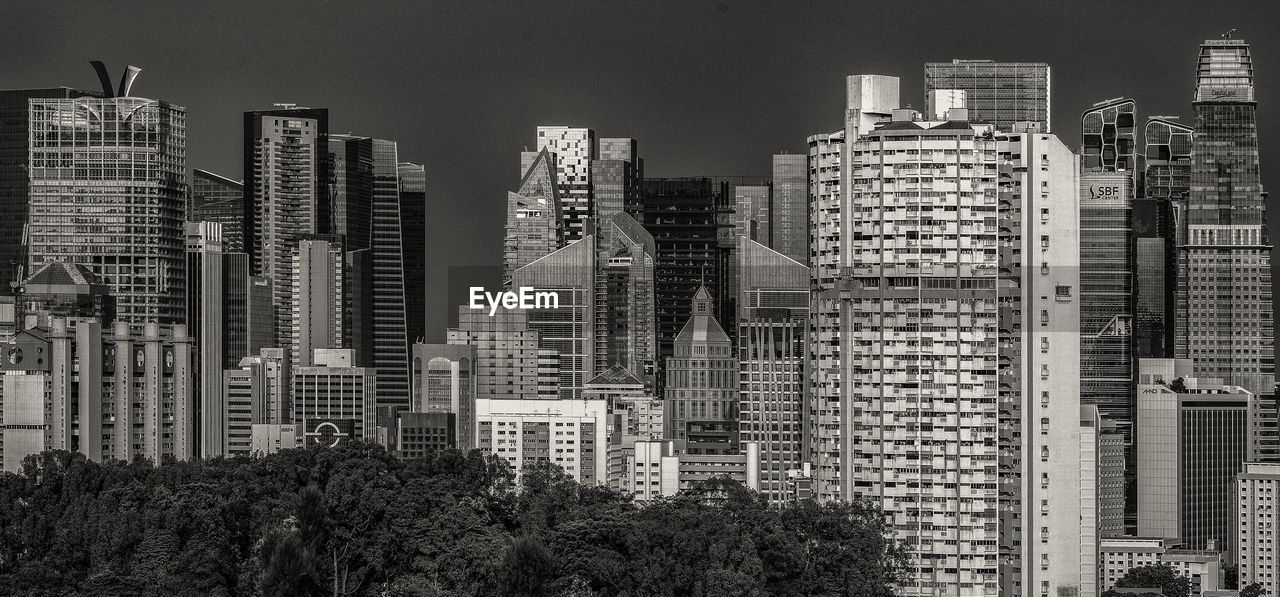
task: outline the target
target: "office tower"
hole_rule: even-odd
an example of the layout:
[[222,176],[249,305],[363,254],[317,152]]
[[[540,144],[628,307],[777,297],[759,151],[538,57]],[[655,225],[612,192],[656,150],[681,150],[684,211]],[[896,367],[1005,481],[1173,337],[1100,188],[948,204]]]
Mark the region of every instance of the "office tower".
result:
[[[247,253],[226,251],[219,222],[187,222],[186,285],[187,290],[186,318],[196,361],[194,384],[197,400],[197,439],[203,457],[220,454],[224,446],[222,417],[223,371],[236,366],[243,357],[256,354],[274,342],[270,288],[264,276],[251,276]],[[245,449],[248,441],[246,429]]]
[[544,148],[537,155],[523,175],[518,191],[507,193],[507,212],[504,242],[504,264],[503,283],[508,283],[516,270],[560,248],[564,243],[564,224],[555,157],[549,150]]
[[80,452],[93,461],[128,460],[141,456],[157,462],[168,456],[181,460],[197,456],[194,440],[194,397],[191,346],[184,325],[164,326],[152,323],[132,327],[119,321],[108,332],[96,321],[53,317],[48,325],[20,332],[9,344],[0,346],[4,359],[3,402],[5,418],[4,457],[7,471],[20,464],[27,450],[60,449]]
[[562,126],[538,126],[535,150],[522,152],[521,174],[526,173],[539,153],[545,148],[555,157],[557,183],[562,211],[564,242],[579,240],[589,233],[586,229],[586,220],[593,217],[592,196],[592,178],[591,163],[597,158],[595,132],[586,128]]
[[966,109],[967,93],[960,89],[931,89],[926,94],[927,117],[931,120],[947,120],[949,112],[953,109]]
[[539,292],[553,292],[558,298],[558,306],[527,310],[527,326],[538,333],[538,348],[557,351],[559,360],[559,397],[565,399],[580,397],[584,384],[595,376],[596,332],[596,299],[595,295],[596,239],[594,235],[589,235],[514,271],[511,287],[517,289],[526,287],[535,289]]
[[[848,145],[851,182],[843,211],[849,220],[844,251],[851,281],[841,315],[844,404],[841,433],[851,447],[844,455],[843,496],[871,498],[884,507],[913,561],[903,595],[928,595],[942,589],[957,595],[1015,594],[1017,585],[1040,594],[1087,590],[1080,581],[1080,568],[1095,565],[1077,550],[1058,547],[1079,543],[1085,507],[1081,502],[1078,301],[1078,161],[1057,137],[1039,133],[997,134],[964,121],[964,110],[951,110],[948,122],[918,122],[913,111],[899,110],[891,121]],[[927,167],[934,173],[929,183],[896,174]]]
[[205,170],[193,169],[189,200],[187,206],[186,221],[191,222],[207,221],[220,223],[222,227],[223,248],[227,252],[244,252],[244,196],[243,183]]
[[632,494],[635,502],[643,504],[660,497],[670,497],[694,488],[713,478],[727,478],[753,491],[759,490],[759,445],[744,441],[739,452],[732,454],[702,454],[680,453],[675,440],[647,440],[635,442],[635,456],[629,472],[630,486],[627,491]]
[[642,381],[650,391],[654,391],[657,353],[655,286],[656,246],[653,238],[630,214],[618,212],[600,223],[599,233],[594,240],[598,243],[595,278],[595,371],[604,371],[614,366],[622,366]]
[[[1132,446],[1134,414],[1133,326],[1135,274],[1134,235],[1132,227],[1132,173],[1084,169],[1080,176],[1079,202],[1080,284],[1078,295],[1080,330],[1080,398],[1082,403],[1098,406],[1101,416],[1115,423],[1128,444]],[[1133,498],[1133,452],[1131,448],[1126,456],[1128,488],[1126,494]]]
[[[290,348],[294,368],[312,365],[310,359],[315,349],[344,348],[344,254],[340,241],[335,237],[312,237],[297,241],[292,256],[291,288],[288,297],[292,304],[283,345]],[[353,358],[361,365],[358,352]]]
[[932,62],[925,65],[925,93],[935,90],[963,90],[970,121],[994,125],[996,130],[1011,131],[1015,122],[1035,122],[1041,132],[1051,132],[1050,106],[1051,88],[1050,66],[1044,63],[998,62],[991,60],[968,60],[954,59],[950,62]]
[[38,326],[48,327],[50,318],[54,317],[75,318],[91,318],[104,325],[110,325],[115,319],[115,302],[108,289],[87,266],[56,261],[47,262],[14,287],[15,331]]
[[1087,171],[1124,172],[1135,173],[1137,169],[1136,153],[1137,147],[1135,131],[1136,127],[1135,101],[1124,98],[1117,98],[1096,103],[1082,114],[1082,168]]
[[417,412],[399,411],[395,406],[379,407],[380,429],[385,429],[387,434],[386,441],[390,451],[401,459],[423,458],[437,452],[458,447],[457,425],[457,414],[441,412]]
[[732,349],[732,342],[714,316],[713,299],[705,287],[699,287],[692,300],[692,315],[673,342],[673,355],[666,360],[665,405],[666,437],[677,441],[677,450],[692,454],[734,454],[739,446],[739,366]]
[[275,110],[245,112],[244,117],[244,246],[250,257],[253,273],[267,277],[273,283],[272,302],[276,310],[276,343],[280,346],[288,346],[291,299],[291,259],[298,242],[306,235],[331,232],[333,226],[330,197],[331,163],[328,139],[328,109],[301,108],[290,104],[278,104]]
[[809,151],[810,225],[811,306],[807,371],[810,385],[806,428],[809,459],[814,471],[814,494],[821,500],[837,499],[840,495],[839,470],[840,455],[849,448],[841,445],[841,372],[839,326],[839,291],[837,287],[841,255],[841,166],[845,144],[844,130],[808,136]]
[[471,444],[474,434],[474,404],[477,394],[477,353],[475,345],[435,344],[416,343],[413,347],[413,357],[411,367],[412,398],[409,410],[414,413],[450,413],[456,415],[453,420],[456,427],[453,435],[458,441],[454,446],[463,450],[473,449]]
[[426,179],[424,165],[408,162],[397,163],[400,192],[400,211],[404,282],[404,305],[406,320],[406,337],[408,345],[425,341],[426,327],[427,294],[426,251]]
[[1175,296],[1177,265],[1176,250],[1177,214],[1184,213],[1185,203],[1190,190],[1192,128],[1172,121],[1175,117],[1150,117],[1144,129],[1145,150],[1143,196],[1135,202],[1133,218],[1136,237],[1135,358],[1174,358]]
[[1280,594],[1280,572],[1275,563],[1278,549],[1276,521],[1278,513],[1276,495],[1280,490],[1280,463],[1268,462],[1246,462],[1234,482],[1237,524],[1236,543],[1238,550],[1238,586],[1245,587],[1258,582],[1268,594]]
[[316,349],[307,361],[312,364],[292,368],[293,387],[292,402],[294,421],[302,426],[308,437],[320,442],[339,441],[328,434],[371,440],[375,429],[375,372],[369,368],[353,366],[354,355],[352,349]]
[[771,188],[767,185],[737,185],[734,191],[734,234],[747,237],[769,246],[772,237],[769,198]]
[[[1095,406],[1082,404],[1079,413],[1079,496],[1078,551],[1080,561],[1098,564],[1099,539],[1102,534],[1101,513],[1101,503],[1105,473],[1103,469],[1106,449],[1102,435],[1104,420]],[[1098,577],[1098,567],[1081,565],[1078,581],[1081,586],[1086,587],[1085,594],[1095,594]],[[1041,553],[1042,560],[1048,559],[1048,553]]]
[[738,263],[740,294],[738,302],[739,404],[739,437],[742,442],[757,442],[760,451],[759,490],[773,503],[784,503],[788,497],[788,472],[801,468],[806,459],[804,425],[808,393],[806,371],[810,268],[784,254],[745,237],[739,237]]
[[1100,548],[1101,590],[1108,591],[1114,588],[1117,581],[1135,568],[1147,566],[1167,566],[1190,582],[1190,595],[1202,595],[1206,591],[1218,589],[1224,582],[1220,552],[1212,550],[1199,550],[1177,549],[1178,540],[1167,538],[1115,537],[1101,539]]
[[398,151],[395,141],[373,139],[373,186],[371,215],[372,233],[372,250],[373,366],[377,369],[376,392],[379,405],[388,405],[407,410],[409,405],[408,356],[409,344],[406,331],[405,273],[401,232],[400,192],[398,180]]
[[[549,395],[539,388],[540,356],[539,333],[529,327],[527,310],[498,310],[492,315],[483,310],[473,310],[464,305],[458,308],[458,328],[448,330],[448,345],[473,345],[475,353],[475,398],[529,399],[557,397],[558,389],[553,386]],[[548,355],[558,364],[558,355]]]
[[1274,351],[1270,247],[1265,228],[1265,208],[1259,174],[1258,144],[1251,60],[1248,44],[1239,39],[1208,40],[1201,46],[1194,106],[1196,117],[1192,148],[1191,188],[1186,204],[1185,233],[1179,232],[1175,356],[1193,359],[1197,377],[1215,377],[1230,385],[1239,385],[1256,395],[1274,393]]
[[1246,389],[1223,384],[1219,379],[1194,377],[1194,363],[1187,359],[1142,359],[1139,364],[1137,427],[1138,535],[1150,537],[1178,537],[1186,548],[1205,549],[1214,543],[1228,562],[1234,562],[1235,507],[1228,488],[1247,460],[1253,459],[1252,434],[1253,396]]
[[184,282],[183,221],[186,197],[186,109],[163,101],[136,97],[78,98],[70,99],[30,99],[31,161],[29,171],[30,207],[27,222],[27,269],[32,271],[47,261],[63,261],[85,265],[108,286],[117,303],[117,320],[133,324],[156,322],[167,325],[184,321]]
[[517,474],[517,480],[522,469],[528,464],[549,463],[562,467],[567,476],[587,486],[606,483],[607,465],[606,451],[607,406],[603,400],[562,399],[542,400],[497,399],[485,397],[476,399],[476,433],[475,444],[477,448],[506,460]]
[[599,158],[591,162],[590,170],[592,179],[593,218],[601,222],[607,222],[617,213],[631,213],[640,200],[641,181],[643,180],[643,160],[638,157],[637,140],[629,138],[600,138],[599,143]]
[[[659,370],[673,353],[673,340],[691,317],[691,300],[698,289],[705,286],[712,296],[721,297],[714,315],[727,321],[732,314],[729,275],[732,246],[732,199],[735,192],[727,182],[702,178],[645,179],[639,220],[654,238],[656,251],[655,284]],[[661,396],[661,386],[667,377],[659,373],[658,384]]]
[[100,93],[63,87],[40,89],[0,90],[0,290],[8,289],[8,285],[33,273],[28,269],[26,230],[30,205],[30,177],[29,173],[31,153],[30,139],[29,99],[69,99],[81,97],[97,97]]
[[772,176],[773,180],[770,210],[771,236],[768,242],[760,241],[766,246],[800,263],[807,264],[809,259],[807,175],[808,171],[807,154],[781,154],[773,156]]

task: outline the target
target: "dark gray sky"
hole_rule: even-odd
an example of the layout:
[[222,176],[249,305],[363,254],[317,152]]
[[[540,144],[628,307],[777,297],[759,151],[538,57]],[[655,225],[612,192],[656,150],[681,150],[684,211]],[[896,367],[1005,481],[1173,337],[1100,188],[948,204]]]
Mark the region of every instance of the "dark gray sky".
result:
[[[601,136],[635,136],[649,176],[768,174],[772,153],[805,151],[805,136],[841,126],[844,75],[866,73],[900,76],[903,103],[923,109],[923,62],[962,58],[1045,61],[1053,67],[1053,128],[1072,148],[1078,143],[1079,113],[1098,100],[1127,95],[1138,102],[1139,115],[1181,115],[1189,123],[1198,43],[1231,29],[1254,46],[1264,183],[1280,187],[1280,157],[1273,150],[1280,123],[1280,2],[1142,1],[1113,2],[696,2],[361,2],[5,2],[0,8],[4,34],[0,36],[0,89],[62,85],[96,88],[97,80],[87,61],[104,59],[115,79],[130,62],[144,69],[133,89],[136,95],[169,100],[188,107],[188,164],[236,178],[241,177],[241,112],[287,102],[331,109],[331,129],[398,140],[401,159],[425,163],[429,187],[429,282],[445,286],[448,266],[499,265],[505,192],[518,183],[519,149],[532,143],[537,124],[589,125]],[[432,338],[439,339],[449,305],[438,304],[427,320]],[[1270,209],[1272,231],[1280,224],[1280,209]]]

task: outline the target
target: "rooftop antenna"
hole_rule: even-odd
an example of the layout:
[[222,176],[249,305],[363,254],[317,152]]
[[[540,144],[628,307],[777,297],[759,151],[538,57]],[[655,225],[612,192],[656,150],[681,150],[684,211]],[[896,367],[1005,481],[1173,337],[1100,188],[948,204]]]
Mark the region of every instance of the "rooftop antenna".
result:
[[1231,39],[1232,34],[1238,30],[1236,28],[1232,28],[1227,32],[1222,35],[1222,39]]

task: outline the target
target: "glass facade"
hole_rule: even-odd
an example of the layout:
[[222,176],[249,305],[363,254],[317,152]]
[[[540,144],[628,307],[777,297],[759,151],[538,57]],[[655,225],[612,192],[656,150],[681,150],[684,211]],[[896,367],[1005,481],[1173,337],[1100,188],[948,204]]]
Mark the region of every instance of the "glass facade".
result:
[[1099,103],[1082,115],[1082,166],[1085,170],[1124,171],[1133,172],[1136,168],[1136,126],[1135,101],[1126,99],[1121,99]]
[[187,220],[192,222],[205,221],[219,222],[222,226],[222,241],[224,252],[244,252],[244,241],[243,228],[244,224],[243,183],[200,169],[193,169],[188,205]]
[[944,90],[965,90],[969,118],[972,122],[993,124],[998,131],[1011,132],[1013,123],[1024,121],[1038,123],[1042,132],[1050,132],[1050,67],[1044,63],[997,62],[990,60],[957,60],[947,63],[926,63],[925,68],[925,91]]
[[83,97],[75,99],[32,99],[29,104],[30,160],[27,268],[31,271],[50,260],[82,264],[98,276],[116,300],[118,321],[140,324],[145,322],[182,323],[185,315],[184,208],[186,197],[186,109],[161,101],[134,97],[104,99]]
[[508,283],[516,270],[559,249],[563,242],[563,224],[561,216],[562,209],[554,155],[544,148],[526,170],[518,190],[507,194],[506,215],[506,225],[504,233],[504,265],[503,282]]
[[807,173],[808,169],[807,156],[802,154],[773,155],[772,176],[772,188],[769,211],[771,237],[767,245],[771,248],[802,264],[807,264],[809,259]]

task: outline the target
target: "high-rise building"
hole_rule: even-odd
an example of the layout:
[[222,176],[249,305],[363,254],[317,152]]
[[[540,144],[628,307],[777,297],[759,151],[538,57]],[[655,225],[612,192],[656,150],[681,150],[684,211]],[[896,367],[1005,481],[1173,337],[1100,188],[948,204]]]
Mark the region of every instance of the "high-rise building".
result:
[[674,496],[681,491],[692,489],[713,478],[728,478],[753,491],[759,490],[759,453],[757,444],[749,442],[743,443],[739,452],[732,454],[702,454],[680,453],[676,440],[644,440],[635,442],[635,456],[626,475],[630,485],[625,489],[637,503],[645,503],[660,497]]
[[[253,355],[274,342],[271,317],[270,289],[264,277],[250,275],[247,253],[225,252],[219,222],[188,222],[186,226],[187,242],[186,265],[187,282],[186,318],[195,360],[193,386],[196,392],[196,440],[201,455],[206,457],[221,454],[226,445],[223,436],[223,371],[236,366],[243,357]],[[244,445],[247,451],[248,433],[245,429]]]
[[372,267],[372,308],[373,366],[377,369],[376,394],[379,405],[394,406],[406,411],[409,406],[409,343],[406,331],[406,317],[404,247],[401,235],[402,220],[400,208],[401,202],[398,172],[398,156],[397,143],[373,138],[373,186],[371,215]]
[[[1126,492],[1131,483],[1127,483],[1126,476],[1127,467],[1126,456],[1131,450],[1124,435],[1118,430],[1115,422],[1102,418],[1098,420],[1097,440],[1097,531],[1099,537],[1112,537],[1124,535],[1127,529],[1126,514],[1126,504],[1131,501],[1136,504],[1136,487],[1132,499],[1128,498]],[[1082,409],[1092,409],[1096,410],[1096,406],[1082,406]],[[1134,507],[1134,523],[1136,529],[1136,506]]]
[[1280,593],[1280,572],[1275,563],[1275,558],[1280,556],[1280,544],[1277,540],[1277,495],[1280,491],[1280,463],[1270,462],[1247,462],[1235,480],[1236,545],[1238,550],[1238,585],[1244,587],[1258,582],[1270,594]]
[[586,220],[593,218],[591,162],[597,158],[595,131],[586,128],[563,126],[538,126],[535,150],[522,152],[521,174],[526,173],[541,150],[545,148],[554,155],[557,169],[556,178],[562,210],[564,237],[566,243],[581,239],[589,233],[586,229]]
[[[511,288],[532,288],[539,292],[555,293],[558,302],[553,307],[527,310],[527,326],[538,333],[538,348],[556,351],[559,361],[559,396],[564,399],[579,398],[585,383],[595,377],[597,343],[596,334],[596,237],[593,233],[514,271]],[[623,214],[617,217],[630,217]]]
[[595,371],[602,372],[616,365],[624,367],[643,382],[651,392],[655,387],[657,344],[655,286],[656,247],[653,237],[630,214],[619,212],[599,223],[595,279]]
[[800,263],[807,264],[809,258],[808,189],[808,157],[804,154],[779,154],[773,156],[772,175],[773,181],[770,200],[770,237],[768,241],[759,241],[768,247]]
[[476,345],[428,344],[417,343],[413,347],[413,358],[411,366],[412,397],[409,411],[416,413],[449,413],[454,415],[456,447],[463,450],[471,450],[474,436],[474,402],[476,398]]
[[476,448],[506,460],[517,473],[517,480],[525,464],[548,463],[562,467],[568,476],[587,486],[605,484],[607,476],[607,406],[604,400],[580,399],[523,400],[480,398],[476,400]]
[[637,140],[630,138],[600,138],[599,143],[599,159],[593,160],[591,166],[593,205],[593,218],[600,222],[607,222],[617,213],[629,213],[639,201],[643,174],[643,159],[638,157]]
[[82,97],[98,97],[100,93],[63,87],[41,89],[0,90],[0,291],[6,290],[10,284],[31,275],[32,271],[28,269],[26,228],[31,204],[29,171],[31,157],[29,99],[70,99]]
[[[557,398],[558,390],[553,383],[548,395],[540,385],[540,368],[539,333],[530,328],[526,310],[498,310],[492,315],[485,311],[469,309],[466,305],[458,307],[458,327],[448,331],[448,344],[473,345],[475,353],[475,398],[516,399]],[[548,354],[550,358],[558,365],[558,354]],[[558,366],[552,366],[553,372],[558,382]]]
[[732,341],[714,317],[714,300],[705,287],[699,287],[692,300],[692,315],[673,342],[673,355],[667,359],[664,419],[667,425],[666,437],[677,441],[677,450],[692,454],[735,454],[739,447],[739,365],[733,351]]
[[1012,131],[1015,122],[1035,122],[1041,132],[1051,132],[1051,69],[1047,63],[999,62],[991,60],[970,60],[954,59],[950,62],[932,62],[925,65],[925,93],[935,90],[963,90],[970,121],[993,125],[999,131]]
[[[731,257],[734,242],[732,217],[734,188],[742,184],[760,184],[755,181],[736,180],[732,181],[701,178],[645,179],[638,219],[654,238],[656,251],[655,290],[659,370],[673,353],[674,339],[691,317],[691,300],[698,289],[705,286],[712,296],[718,297],[714,315],[723,321],[732,321],[734,296],[730,279]],[[658,386],[662,385],[667,377],[659,373]]]
[[3,369],[4,456],[5,470],[14,470],[26,455],[47,449],[74,450],[97,462],[112,459],[127,461],[139,456],[158,461],[168,456],[181,460],[196,457],[193,379],[191,345],[184,325],[162,326],[150,322],[137,327],[118,321],[108,333],[98,321],[53,317],[48,326],[22,331],[9,344],[0,346],[4,356]]
[[1177,213],[1185,214],[1185,203],[1190,191],[1192,128],[1172,121],[1173,117],[1150,117],[1144,129],[1145,148],[1142,195],[1135,201],[1133,219],[1136,242],[1135,333],[1135,358],[1174,358],[1175,298],[1177,267],[1176,251]]
[[222,227],[223,248],[227,252],[244,252],[244,200],[243,183],[205,170],[193,169],[189,200],[187,204],[186,221],[191,222],[205,221],[219,223]]
[[810,268],[786,255],[745,237],[739,237],[738,278],[741,294],[738,300],[739,406],[739,436],[741,442],[756,442],[759,447],[759,490],[773,503],[783,503],[789,499],[788,472],[801,468],[805,460],[805,424],[808,383],[806,372]]
[[315,349],[306,366],[292,368],[293,389],[292,406],[294,421],[302,426],[308,437],[323,442],[337,436],[368,440],[374,439],[375,423],[375,372],[369,368],[353,366],[353,351],[349,349]]
[[35,327],[48,327],[51,317],[78,318],[91,318],[104,325],[110,325],[115,319],[114,301],[108,289],[87,266],[56,261],[46,263],[23,280],[13,290],[15,331]]
[[814,474],[814,494],[824,500],[836,499],[840,494],[839,456],[849,448],[841,444],[841,406],[840,313],[837,280],[840,276],[842,220],[841,215],[841,167],[845,145],[844,130],[809,136],[810,238],[811,294],[808,341],[808,362],[806,366],[810,386],[806,429],[809,454],[807,458],[813,468]]
[[564,225],[555,157],[549,150],[545,148],[538,153],[525,171],[518,190],[507,194],[503,283],[508,283],[516,270],[561,248],[564,243]]
[[[339,239],[335,237],[317,237],[298,239],[292,256],[291,290],[288,296],[291,302],[290,317],[285,327],[288,331],[283,345],[290,349],[293,369],[312,365],[310,360],[316,349],[331,349],[344,348],[344,253]],[[354,356],[356,364],[363,364],[358,353]]]
[[[1077,550],[1058,547],[1080,543],[1086,506],[1081,499],[1078,298],[1078,161],[1057,137],[1040,133],[999,134],[965,121],[964,110],[950,110],[950,122],[920,122],[912,111],[899,110],[892,120],[847,145],[850,185],[844,201],[847,233],[843,248],[851,283],[840,315],[845,402],[841,431],[849,446],[841,463],[843,496],[880,502],[913,561],[903,595],[984,595],[1030,591],[1042,594],[1088,593],[1079,570],[1095,565]],[[930,169],[930,182],[899,173]]]
[[249,254],[254,273],[265,276],[273,283],[272,303],[276,309],[276,343],[287,347],[290,321],[292,256],[299,242],[305,235],[331,233],[334,227],[330,189],[332,159],[328,139],[328,111],[280,104],[273,110],[245,112],[244,117],[244,247]]
[[1135,103],[1132,99],[1118,98],[1096,103],[1082,114],[1082,168],[1086,171],[1124,172],[1135,173],[1137,169],[1136,116]]
[[767,185],[737,185],[734,191],[734,234],[748,237],[769,247],[772,237],[769,199],[771,188]]
[[615,365],[605,370],[585,385],[583,395],[585,400],[603,400],[607,406],[608,470],[607,478],[609,486],[631,493],[635,488],[631,474],[635,457],[635,442],[662,438],[664,432],[663,415],[663,404],[641,380],[622,366]]
[[1248,44],[1239,39],[1206,40],[1200,49],[1194,109],[1196,116],[1192,146],[1191,186],[1186,205],[1185,232],[1179,232],[1175,356],[1192,359],[1197,377],[1221,378],[1225,384],[1241,386],[1255,395],[1274,393],[1274,340],[1270,254],[1259,164],[1252,62]]
[[1114,588],[1117,582],[1135,568],[1147,566],[1165,566],[1173,569],[1176,573],[1190,581],[1190,595],[1204,595],[1217,594],[1206,592],[1218,589],[1224,580],[1220,553],[1214,550],[1200,550],[1178,549],[1178,540],[1163,537],[1153,538],[1127,536],[1104,538],[1100,544],[1100,557],[1101,589],[1109,591]]
[[408,162],[397,163],[400,193],[400,215],[404,280],[404,302],[407,345],[425,341],[427,304],[426,245],[426,180],[424,165]]
[[31,146],[28,189],[31,202],[27,219],[27,271],[32,271],[47,261],[64,261],[85,265],[106,285],[115,299],[117,320],[139,325],[148,322],[170,325],[184,321],[184,241],[183,220],[186,198],[186,109],[164,101],[136,97],[30,99],[29,125]]
[[1228,489],[1247,460],[1253,460],[1252,437],[1254,398],[1248,391],[1237,386],[1223,385],[1220,380],[1194,377],[1194,364],[1188,359],[1142,359],[1139,365],[1137,416],[1137,533],[1142,537],[1179,537],[1183,546],[1192,549],[1205,549],[1215,544],[1229,563],[1234,561],[1236,532],[1235,503]]

